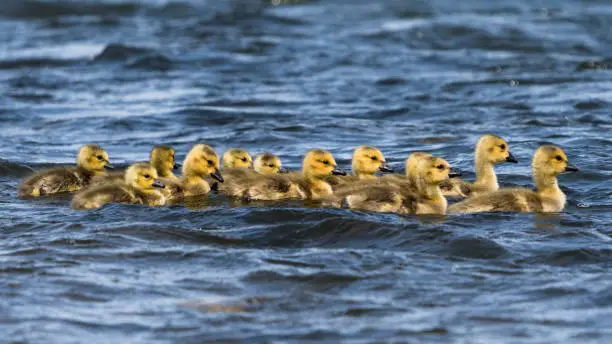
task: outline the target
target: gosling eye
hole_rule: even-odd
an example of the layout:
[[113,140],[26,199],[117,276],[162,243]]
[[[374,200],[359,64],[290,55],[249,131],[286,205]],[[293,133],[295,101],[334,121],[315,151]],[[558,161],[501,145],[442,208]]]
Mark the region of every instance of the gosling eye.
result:
[[240,159],[244,162],[248,161],[247,160],[247,159],[248,158],[244,157]]
[[371,160],[375,161],[379,159],[375,156],[373,156],[372,155]]
[[103,160],[103,156],[102,155],[98,155],[97,158],[98,160],[102,161]]
[[274,164],[269,164],[268,166],[272,168],[276,167],[275,166]]
[[329,161],[327,160],[323,160],[322,163],[326,165],[329,165]]
[[207,160],[208,164],[211,166],[214,164],[212,160]]
[[561,162],[562,160],[563,162],[563,158],[559,155],[558,154],[555,158],[556,160]]
[[149,174],[145,174],[144,177],[145,179],[149,179],[150,177],[150,175]]
[[441,164],[435,167],[439,169],[439,170],[443,170],[445,167],[445,166]]
[[505,150],[506,149],[506,145],[505,144],[501,144],[499,147],[502,149],[500,150]]

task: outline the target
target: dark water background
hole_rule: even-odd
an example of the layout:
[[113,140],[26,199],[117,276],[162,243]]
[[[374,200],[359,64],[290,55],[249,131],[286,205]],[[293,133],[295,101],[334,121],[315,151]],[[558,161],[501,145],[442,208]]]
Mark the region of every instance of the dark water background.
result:
[[[259,1],[71,1],[3,0],[0,9],[0,326],[2,341],[31,343],[158,342],[332,342],[547,343],[551,342],[608,343],[612,341],[611,207],[612,105],[612,3],[605,1],[466,0],[402,1],[315,1],[277,7]],[[443,156],[472,177],[472,149],[479,135],[489,131],[505,137],[521,163],[497,168],[501,185],[531,185],[529,161],[538,144],[549,142],[561,145],[582,172],[559,178],[570,202],[561,215],[485,214],[439,218],[360,213],[339,209],[317,209],[297,203],[235,207],[218,195],[186,207],[159,208],[113,205],[89,212],[71,211],[69,196],[23,201],[16,198],[16,185],[31,169],[73,162],[78,146],[92,141],[105,147],[116,165],[147,159],[152,144],[172,144],[181,158],[195,141],[208,143],[220,152],[237,145],[256,153],[269,150],[281,156],[287,167],[298,168],[305,150],[316,147],[327,148],[348,168],[352,149],[359,144],[376,144],[397,167],[412,150],[426,150]]]

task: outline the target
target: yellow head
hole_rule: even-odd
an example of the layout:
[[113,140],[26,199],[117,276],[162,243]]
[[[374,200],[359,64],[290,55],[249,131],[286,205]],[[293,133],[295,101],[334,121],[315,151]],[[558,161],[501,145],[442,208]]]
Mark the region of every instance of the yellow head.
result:
[[271,174],[284,173],[287,171],[282,168],[282,164],[280,158],[274,154],[268,153],[263,153],[257,155],[254,160],[254,167],[255,171],[261,174]]
[[315,178],[321,179],[330,175],[331,174],[345,175],[346,173],[336,169],[337,165],[335,160],[331,153],[325,150],[319,149],[315,149],[308,152],[304,158],[303,163],[302,171],[305,176]]
[[135,163],[130,166],[126,171],[125,176],[125,182],[129,185],[136,189],[144,192],[151,191],[157,188],[165,188],[164,184],[159,181],[157,171],[150,164],[146,163]]
[[420,180],[425,183],[431,185],[436,185],[446,180],[455,174],[451,171],[451,167],[449,163],[445,160],[441,158],[433,156],[421,158],[418,164],[417,172]]
[[110,163],[108,155],[106,151],[97,145],[90,144],[82,147],[79,152],[77,158],[77,166],[91,172],[103,172],[107,168],[111,169],[113,167]]
[[494,164],[502,162],[509,162],[516,163],[519,161],[510,153],[508,144],[503,138],[490,134],[486,134],[481,137],[477,143],[475,156],[477,160],[480,159],[489,163]]
[[560,147],[549,145],[539,146],[535,153],[532,162],[532,168],[535,175],[553,177],[564,172],[574,172],[579,170],[569,162],[565,153]]
[[182,172],[184,176],[191,176],[193,175],[201,177],[205,177],[209,176],[223,183],[223,179],[219,170],[219,159],[217,153],[210,146],[202,144],[196,144],[189,152],[184,160]]
[[360,146],[354,150],[352,161],[352,172],[357,176],[367,175],[371,176],[380,171],[383,172],[392,172],[393,170],[386,164],[385,157],[379,149],[369,146]]
[[424,152],[414,152],[410,154],[405,163],[406,174],[409,179],[414,182],[417,178],[418,166],[419,163],[423,158],[427,158],[432,156],[431,154]]
[[160,177],[166,177],[172,174],[171,170],[179,168],[175,161],[175,153],[174,149],[168,146],[158,146],[160,145],[154,147],[150,155],[150,163],[157,171]]
[[252,159],[250,154],[245,150],[238,148],[233,148],[224,152],[222,160],[224,168],[250,168],[252,164]]

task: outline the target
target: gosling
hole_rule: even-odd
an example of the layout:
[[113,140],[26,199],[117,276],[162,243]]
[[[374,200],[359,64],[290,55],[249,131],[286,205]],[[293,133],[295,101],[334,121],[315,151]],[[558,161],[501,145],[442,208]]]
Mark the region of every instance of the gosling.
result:
[[219,169],[219,159],[217,154],[212,147],[202,144],[196,144],[189,152],[184,160],[182,168],[182,178],[174,182],[167,182],[169,189],[168,196],[171,201],[175,202],[180,200],[184,197],[198,196],[207,194],[211,191],[211,187],[207,177],[210,177],[223,184],[224,179]]
[[74,209],[81,210],[99,208],[108,203],[142,204],[152,206],[160,206],[165,204],[166,200],[164,196],[158,189],[164,188],[164,184],[157,179],[158,175],[155,169],[147,163],[137,163],[130,166],[126,171],[124,181],[106,183],[95,185],[76,194],[71,202]]
[[476,179],[474,183],[470,183],[459,179],[451,179],[441,184],[442,192],[447,196],[452,196],[467,197],[498,190],[499,188],[497,177],[494,170],[494,166],[499,163],[505,162],[518,163],[518,161],[510,152],[507,142],[502,138],[494,135],[486,134],[481,137],[478,142],[475,149],[475,163]]
[[569,162],[565,153],[560,147],[549,145],[538,147],[532,161],[532,172],[537,191],[523,188],[511,188],[490,192],[466,199],[449,207],[449,213],[501,212],[540,212],[545,213],[560,212],[564,209],[566,202],[566,196],[558,186],[557,175],[564,172],[575,172],[579,170]]
[[336,195],[345,201],[350,209],[377,212],[393,212],[407,214],[435,214],[442,215],[446,213],[447,207],[447,201],[439,188],[439,184],[454,175],[450,165],[444,159],[432,156],[411,160],[417,166],[411,169],[414,185],[403,183],[380,183],[376,185],[346,194],[337,193]]
[[84,146],[79,150],[76,167],[61,167],[38,172],[22,181],[19,186],[18,191],[19,197],[36,197],[58,193],[77,191],[89,185],[94,176],[105,174],[105,169],[112,169],[107,152],[99,146],[91,144]]
[[326,180],[332,187],[333,191],[349,184],[364,180],[372,180],[376,178],[375,174],[378,172],[388,173],[393,171],[393,169],[387,165],[384,155],[380,150],[374,147],[362,145],[356,148],[354,151],[352,159],[352,171],[353,175],[341,176],[329,176]]

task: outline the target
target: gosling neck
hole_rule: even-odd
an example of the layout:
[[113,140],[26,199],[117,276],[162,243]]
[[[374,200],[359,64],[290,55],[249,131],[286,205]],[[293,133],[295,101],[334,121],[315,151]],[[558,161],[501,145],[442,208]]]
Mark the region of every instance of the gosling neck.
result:
[[475,158],[475,165],[476,179],[475,184],[486,187],[492,191],[499,189],[498,181],[494,169],[494,164],[487,159],[485,154],[477,151]]
[[418,182],[418,189],[420,196],[426,199],[432,200],[436,200],[444,197],[439,187],[439,183],[429,183],[422,178],[419,178],[417,182]]
[[559,187],[556,175],[547,174],[541,171],[537,168],[533,168],[533,177],[539,194],[545,193],[546,194],[559,193],[563,193]]
[[362,180],[375,179],[375,175],[373,173],[365,172],[353,169],[354,172],[353,172],[356,177],[360,180]]

